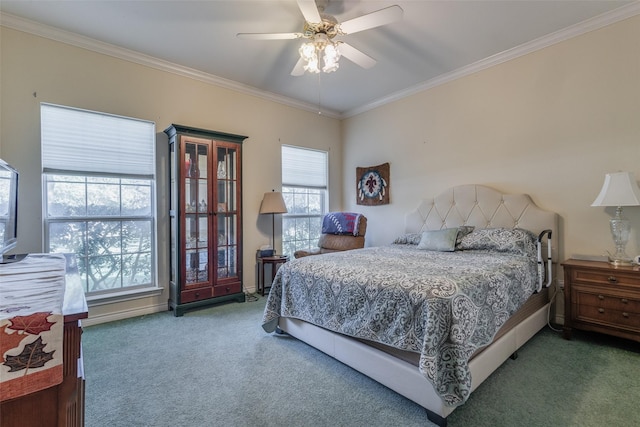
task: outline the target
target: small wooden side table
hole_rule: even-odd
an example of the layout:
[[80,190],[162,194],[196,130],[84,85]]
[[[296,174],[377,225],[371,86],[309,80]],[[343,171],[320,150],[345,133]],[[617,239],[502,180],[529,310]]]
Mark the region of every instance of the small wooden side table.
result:
[[279,267],[290,259],[288,256],[271,256],[269,257],[257,257],[259,270],[258,275],[258,291],[263,297],[265,294],[265,265],[271,265],[271,278],[270,285],[275,277],[275,276]]

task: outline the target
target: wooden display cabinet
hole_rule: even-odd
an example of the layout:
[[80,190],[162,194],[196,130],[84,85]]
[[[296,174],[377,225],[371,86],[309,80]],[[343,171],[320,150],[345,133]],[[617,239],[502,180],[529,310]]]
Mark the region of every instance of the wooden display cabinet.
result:
[[169,309],[174,311],[175,316],[181,316],[187,310],[230,300],[245,301],[242,283],[242,205],[241,154],[242,142],[248,137],[177,125],[173,124],[164,131],[169,136],[170,164],[170,237],[171,252]]

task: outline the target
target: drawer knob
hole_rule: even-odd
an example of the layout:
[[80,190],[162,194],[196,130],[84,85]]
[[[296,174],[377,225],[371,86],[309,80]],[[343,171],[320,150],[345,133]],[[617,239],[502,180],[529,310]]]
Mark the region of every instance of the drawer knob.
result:
[[605,310],[602,308],[598,308],[598,312],[600,313],[604,313]]
[[610,276],[609,275],[608,280],[611,283],[615,283],[617,282],[617,278],[614,276]]
[[627,318],[629,317],[629,313],[625,312],[623,312],[622,315],[623,317]]
[[602,295],[600,293],[598,296],[598,299],[603,300],[606,298]]
[[621,301],[622,303],[626,304],[628,303],[628,299],[624,298],[622,298]]

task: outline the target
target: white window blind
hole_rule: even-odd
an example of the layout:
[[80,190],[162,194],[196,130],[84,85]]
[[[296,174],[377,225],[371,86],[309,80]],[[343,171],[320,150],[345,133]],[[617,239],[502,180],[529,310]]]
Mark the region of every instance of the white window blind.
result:
[[282,182],[283,186],[298,186],[318,188],[327,188],[327,152],[282,145]]
[[148,121],[49,104],[41,104],[41,134],[43,172],[68,172],[101,173],[153,178],[155,174],[155,123]]

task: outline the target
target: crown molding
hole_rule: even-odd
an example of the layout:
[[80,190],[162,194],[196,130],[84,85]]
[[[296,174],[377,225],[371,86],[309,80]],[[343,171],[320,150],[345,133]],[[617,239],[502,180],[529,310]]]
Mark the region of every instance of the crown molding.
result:
[[376,100],[370,103],[343,113],[340,118],[348,118],[399,100],[466,76],[556,44],[586,33],[602,28],[606,26],[640,14],[640,0],[574,25],[486,58],[448,73],[443,74],[434,78]]
[[331,118],[340,118],[341,114],[335,111],[323,108],[321,112],[318,111],[318,106],[258,89],[254,87],[197,70],[107,43],[94,39],[29,20],[10,14],[0,12],[0,25],[9,28],[49,39],[144,66],[200,81],[209,84],[232,90],[307,111],[318,113]]
[[324,109],[318,113],[318,106],[258,89],[232,80],[226,79],[204,72],[86,37],[12,15],[0,12],[0,25],[92,51],[196,80],[209,84],[229,89],[303,110],[321,114],[331,118],[343,119],[357,115],[480,71],[609,25],[640,14],[640,0],[634,2],[598,16],[489,57],[384,97],[362,106],[342,113],[337,111]]

